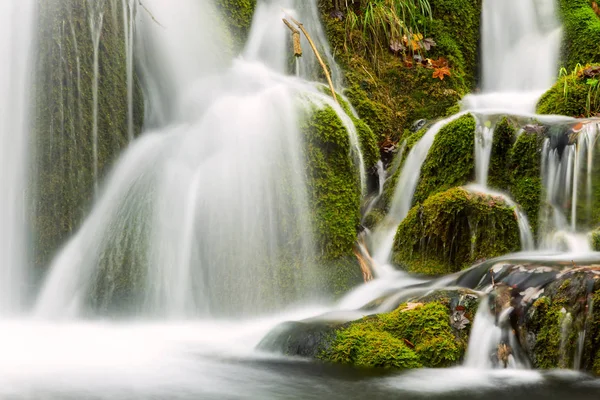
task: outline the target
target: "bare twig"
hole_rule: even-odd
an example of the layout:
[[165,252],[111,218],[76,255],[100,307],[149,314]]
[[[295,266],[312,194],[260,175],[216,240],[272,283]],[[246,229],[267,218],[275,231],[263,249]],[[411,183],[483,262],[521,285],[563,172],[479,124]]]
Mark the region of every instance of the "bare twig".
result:
[[[336,103],[338,102],[334,87],[332,82],[330,73],[328,69],[309,34],[304,27],[304,25],[289,15],[289,19],[302,31],[309,43],[314,53],[324,72],[328,82],[333,98]],[[288,23],[284,17],[284,21],[288,27],[290,26],[289,21]]]

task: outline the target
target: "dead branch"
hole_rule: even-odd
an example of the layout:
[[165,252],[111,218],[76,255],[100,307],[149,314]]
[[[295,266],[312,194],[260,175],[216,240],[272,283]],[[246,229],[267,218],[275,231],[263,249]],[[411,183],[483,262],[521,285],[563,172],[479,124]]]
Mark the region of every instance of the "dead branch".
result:
[[[289,18],[302,32],[308,41],[316,57],[324,72],[328,82],[334,101],[338,103],[337,97],[335,91],[328,68],[321,57],[312,39],[309,34],[304,27],[304,25],[289,15]],[[286,22],[286,19],[284,17],[284,21],[288,27],[290,26],[289,22]]]

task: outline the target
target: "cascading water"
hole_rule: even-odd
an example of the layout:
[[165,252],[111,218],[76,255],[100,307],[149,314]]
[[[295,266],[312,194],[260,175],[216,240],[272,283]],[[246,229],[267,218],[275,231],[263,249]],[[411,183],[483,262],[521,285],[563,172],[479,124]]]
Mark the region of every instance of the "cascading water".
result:
[[[225,61],[219,56],[222,36],[210,17],[217,11],[208,4],[199,5],[190,1],[180,10],[157,0],[144,3],[149,12],[141,14],[139,40],[150,37],[138,45],[151,115],[156,108],[168,111],[147,118],[149,125],[158,127],[155,132],[149,132],[128,151],[116,168],[91,216],[54,262],[51,274],[38,300],[36,314],[42,316],[80,315],[90,310],[176,317],[255,314],[319,295],[319,279],[314,266],[314,247],[304,171],[303,144],[299,127],[301,120],[314,107],[332,107],[347,128],[363,181],[364,174],[357,133],[349,116],[317,86],[285,75],[288,32],[282,22],[281,4],[260,2],[256,11],[254,26],[242,58],[235,60],[225,72],[217,73]],[[199,27],[204,31],[192,36],[189,30]],[[197,18],[202,12],[207,16],[201,24]],[[177,107],[163,107],[167,99]],[[151,16],[160,14],[160,26]],[[303,13],[288,10],[300,19]]]
[[0,6],[0,81],[0,159],[2,163],[0,170],[0,187],[2,191],[0,195],[0,315],[12,314],[21,311],[27,289],[27,265],[24,199],[25,195],[26,147],[28,140],[29,121],[30,63],[34,21],[34,0],[6,0]]
[[534,112],[536,102],[543,93],[555,81],[562,33],[562,29],[557,20],[555,0],[483,0],[481,40],[482,77],[481,94],[465,96],[464,102],[466,109],[500,109],[521,112]]

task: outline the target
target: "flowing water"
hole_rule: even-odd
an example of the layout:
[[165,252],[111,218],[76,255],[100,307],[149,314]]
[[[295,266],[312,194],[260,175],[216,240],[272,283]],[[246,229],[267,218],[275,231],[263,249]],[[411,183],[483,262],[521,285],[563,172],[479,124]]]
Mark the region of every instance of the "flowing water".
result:
[[[314,80],[320,75],[319,66],[303,38],[304,57],[291,68],[287,58],[289,34],[280,18],[292,16],[305,24],[330,67],[336,89],[342,87],[341,74],[328,48],[315,1],[259,0],[250,37],[240,58],[232,58],[226,50],[229,39],[218,22],[218,11],[211,1],[178,0],[176,7],[166,0],[122,1],[128,94],[127,133],[133,139],[133,67],[140,73],[146,99],[145,131],[124,153],[105,182],[97,186],[97,199],[86,221],[55,258],[32,315],[0,320],[0,399],[45,399],[346,398],[350,397],[467,399],[492,398],[536,399],[561,398],[596,399],[599,382],[584,375],[566,371],[548,372],[493,370],[490,356],[500,343],[513,344],[504,314],[499,320],[490,312],[484,288],[464,368],[397,373],[332,366],[258,351],[255,346],[280,322],[327,314],[345,320],[361,317],[365,305],[394,291],[375,311],[385,313],[410,296],[460,284],[461,274],[427,281],[398,272],[389,264],[394,233],[411,207],[421,168],[439,131],[464,112],[434,124],[405,157],[389,214],[370,238],[379,278],[353,290],[335,305],[322,302],[309,211],[300,122],[315,107],[332,107],[347,130],[363,192],[366,178],[357,132],[350,117]],[[531,113],[533,97],[552,82],[560,32],[551,0],[521,1],[485,0],[483,22],[483,94],[465,99],[466,109],[478,109],[479,136],[476,142],[476,190],[499,196],[512,205],[510,198],[487,188],[490,151],[495,115],[490,109],[518,108],[518,113]],[[29,30],[33,23],[33,0],[7,0],[0,7],[0,54],[12,61],[0,66],[0,133],[3,154],[0,259],[0,316],[17,312],[27,295],[24,219],[20,201],[23,195],[26,154]],[[566,231],[563,242],[580,242],[579,219],[592,208],[593,158],[597,125],[586,125],[579,144],[559,156],[557,147],[547,144],[544,150],[544,184],[553,212],[545,236]],[[99,46],[103,21],[118,20],[113,1],[113,15],[104,15],[100,2],[89,1],[89,28],[94,47],[93,108],[94,177],[98,175],[97,155]],[[534,246],[526,216],[514,205],[524,250]],[[382,195],[385,172],[380,164],[377,198]],[[509,367],[528,367],[519,357],[512,357]],[[272,282],[293,282],[283,294]],[[75,67],[78,87],[81,83],[79,56]],[[535,256],[540,260],[557,261],[556,257]],[[502,29],[508,19],[515,29]],[[525,61],[535,51],[535,63]],[[522,88],[535,93],[511,93]],[[581,253],[568,259],[580,262]],[[586,329],[578,339],[585,342]]]
[[24,207],[29,118],[28,112],[31,59],[30,54],[33,37],[33,25],[34,1],[26,0],[6,0],[0,6],[0,81],[0,163],[0,186],[2,190],[0,198],[0,316],[17,313],[22,310],[27,292],[28,273],[27,269],[25,220]]

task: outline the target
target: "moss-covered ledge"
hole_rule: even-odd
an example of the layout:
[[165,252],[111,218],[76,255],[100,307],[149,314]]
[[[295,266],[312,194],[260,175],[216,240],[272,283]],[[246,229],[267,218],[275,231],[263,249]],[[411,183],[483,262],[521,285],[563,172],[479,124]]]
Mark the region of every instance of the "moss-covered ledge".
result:
[[[335,294],[340,294],[352,286],[361,282],[362,275],[353,251],[360,223],[361,189],[356,159],[352,155],[352,150],[348,133],[335,110],[329,106],[322,108],[313,105],[306,113],[300,125],[305,142],[305,157],[307,165],[308,198],[312,215],[318,262],[322,267],[330,290]],[[378,158],[373,132],[362,122],[354,119],[367,168],[373,167]]]
[[331,16],[333,8],[332,0],[319,0],[319,5],[327,36],[336,59],[345,72],[347,90],[346,94],[359,114],[375,132],[380,142],[389,139],[397,142],[413,121],[424,118],[431,119],[452,114],[456,111],[456,105],[460,98],[475,87],[477,58],[477,51],[481,10],[481,0],[431,0],[433,21],[420,20],[428,37],[431,36],[438,44],[426,55],[431,58],[444,57],[449,60],[452,76],[441,81],[432,77],[432,70],[419,67],[407,68],[400,58],[390,53],[384,54],[375,62],[365,57],[358,48],[353,48],[346,40],[346,30],[345,21]]
[[395,236],[393,262],[410,272],[429,275],[439,275],[455,272],[470,266],[477,260],[490,258],[516,251],[520,248],[519,229],[513,208],[507,205],[501,198],[479,193],[473,193],[459,187],[429,197],[423,204],[413,207],[400,225]]
[[570,71],[574,69],[577,64],[585,65],[589,63],[596,63],[600,62],[600,19],[595,13],[589,0],[559,0],[559,11],[564,29],[563,56],[563,65]]

